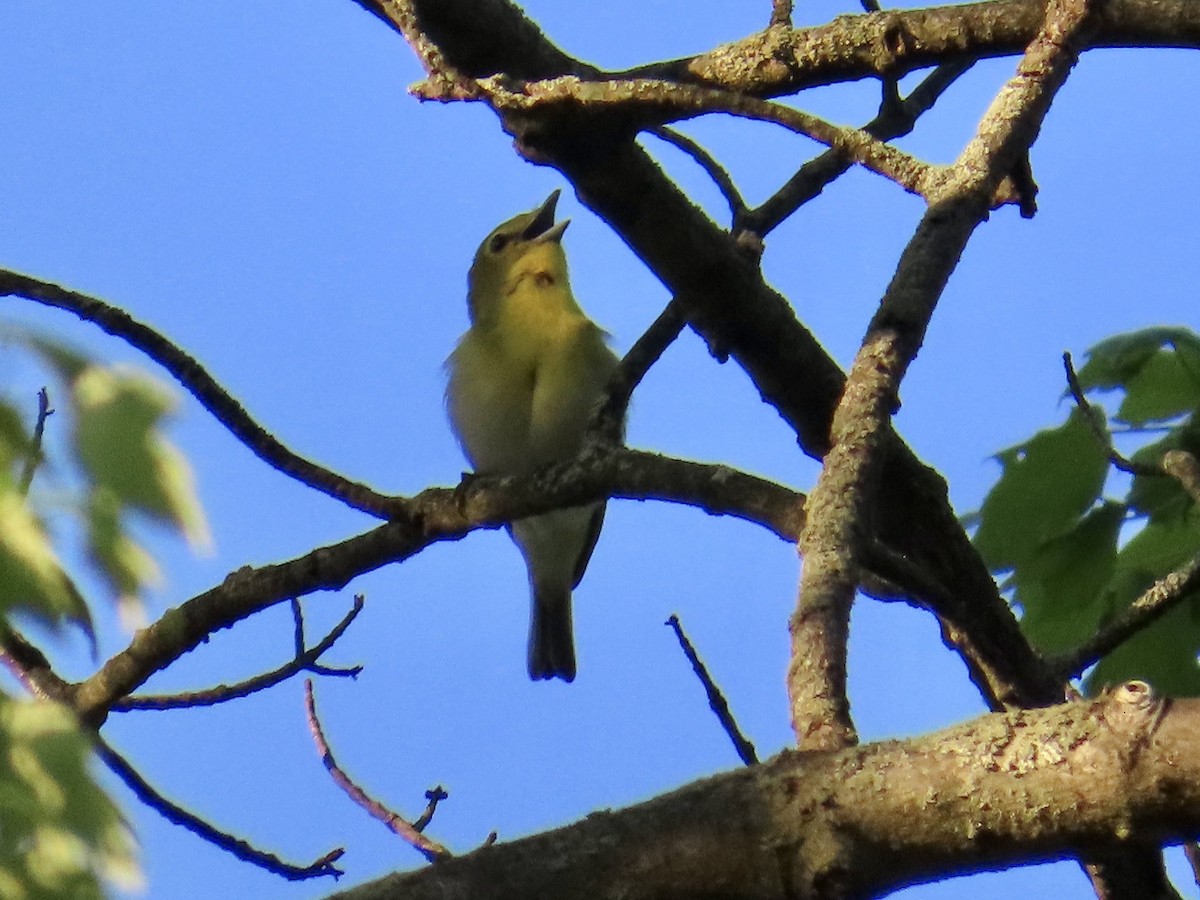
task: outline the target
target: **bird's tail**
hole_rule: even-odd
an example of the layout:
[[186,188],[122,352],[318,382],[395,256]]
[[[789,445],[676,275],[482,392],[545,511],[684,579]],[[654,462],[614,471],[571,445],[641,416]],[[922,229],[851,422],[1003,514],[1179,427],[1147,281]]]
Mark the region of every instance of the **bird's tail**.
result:
[[570,589],[561,586],[551,589],[536,584],[533,593],[527,665],[530,678],[534,680],[546,680],[557,677],[567,682],[573,681],[576,674],[576,664],[574,648]]

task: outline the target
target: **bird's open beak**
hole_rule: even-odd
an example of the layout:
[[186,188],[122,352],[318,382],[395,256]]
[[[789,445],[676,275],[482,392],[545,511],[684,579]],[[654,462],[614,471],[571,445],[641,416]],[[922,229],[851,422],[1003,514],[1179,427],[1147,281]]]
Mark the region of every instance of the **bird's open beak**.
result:
[[556,205],[561,192],[555,189],[537,211],[533,219],[522,233],[522,238],[533,243],[554,242],[560,241],[570,221],[569,219],[556,223],[554,220]]

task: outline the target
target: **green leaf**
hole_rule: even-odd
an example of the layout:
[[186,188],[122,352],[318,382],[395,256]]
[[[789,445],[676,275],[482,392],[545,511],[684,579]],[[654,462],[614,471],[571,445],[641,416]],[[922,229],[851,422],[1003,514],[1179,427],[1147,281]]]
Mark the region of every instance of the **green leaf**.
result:
[[[1200,695],[1200,670],[1196,661],[1200,646],[1200,601],[1193,598],[1184,602],[1105,657],[1087,679],[1088,690],[1094,692],[1105,686],[1136,678],[1149,682],[1157,693],[1174,696]],[[1171,520],[1152,521],[1136,534],[1118,553],[1106,601],[1110,615],[1125,609],[1156,581],[1200,553],[1200,512],[1193,506],[1187,514]]]
[[1087,363],[1078,373],[1079,381],[1084,390],[1097,389],[1105,390],[1122,387],[1138,374],[1146,363],[1162,347],[1168,345],[1200,350],[1200,338],[1187,328],[1180,327],[1160,326],[1112,337],[1095,345],[1089,350]]
[[140,616],[139,597],[144,587],[161,584],[161,573],[153,558],[121,528],[119,504],[111,492],[104,488],[98,488],[93,492],[88,510],[88,555],[113,592],[128,611]]
[[134,888],[140,877],[133,854],[133,841],[116,808],[88,774],[89,742],[68,710],[45,701],[19,702],[0,694],[0,758],[6,762],[0,770],[0,896],[63,900],[102,898],[101,877]]
[[73,396],[76,404],[75,445],[78,456],[97,488],[110,491],[120,505],[133,507],[179,529],[191,542],[203,544],[207,539],[207,528],[195,492],[191,471],[183,457],[157,429],[161,420],[173,406],[170,395],[156,382],[140,374],[89,366],[73,383]]
[[1104,616],[1106,607],[1101,595],[1112,577],[1117,557],[1117,542],[1126,513],[1123,505],[1109,502],[1091,511],[1070,531],[1041,545],[1016,569],[1012,581],[1015,587],[1015,600],[1023,611],[1021,627],[1042,652],[1055,653],[1073,648],[1092,634]]
[[21,609],[54,626],[65,618],[79,623],[89,635],[93,636],[90,615],[82,597],[60,564],[41,523],[28,508],[23,497],[12,485],[0,485],[0,616],[6,617],[11,611]]
[[1200,652],[1200,620],[1195,599],[1183,603],[1124,643],[1100,661],[1085,681],[1085,691],[1094,696],[1105,687],[1136,679],[1149,682],[1157,695],[1178,697],[1200,695],[1200,667],[1197,663],[1197,656]]
[[992,570],[1001,571],[1018,567],[1040,546],[1072,529],[1080,517],[1094,505],[1102,490],[1108,467],[1107,452],[1094,435],[1081,411],[1073,409],[1066,423],[1057,428],[1040,432],[1027,442],[1002,451],[997,457],[1003,468],[1002,476],[986,497],[979,513],[980,525],[974,536],[975,544]]
[[[1135,475],[1128,496],[1129,507],[1139,514],[1148,516],[1153,520],[1177,518],[1187,512],[1193,506],[1193,501],[1175,478],[1164,475]],[[1160,440],[1139,449],[1132,456],[1133,461],[1150,466],[1158,466],[1164,454],[1171,450],[1183,450],[1194,455],[1200,455],[1200,427],[1193,416],[1174,428]]]
[[1173,419],[1200,407],[1200,381],[1196,381],[1182,354],[1173,349],[1156,351],[1125,384],[1125,396],[1115,417],[1136,426]]
[[1118,572],[1141,573],[1149,582],[1162,577],[1200,552],[1200,513],[1194,505],[1185,514],[1173,519],[1152,520],[1123,546],[1117,556],[1116,567]]

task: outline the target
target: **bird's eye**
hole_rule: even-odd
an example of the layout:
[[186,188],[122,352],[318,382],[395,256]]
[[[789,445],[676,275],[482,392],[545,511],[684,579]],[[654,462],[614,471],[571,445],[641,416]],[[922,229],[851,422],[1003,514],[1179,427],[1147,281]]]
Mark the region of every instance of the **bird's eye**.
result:
[[509,241],[509,237],[504,234],[496,234],[491,239],[488,246],[490,252],[495,253],[502,251]]

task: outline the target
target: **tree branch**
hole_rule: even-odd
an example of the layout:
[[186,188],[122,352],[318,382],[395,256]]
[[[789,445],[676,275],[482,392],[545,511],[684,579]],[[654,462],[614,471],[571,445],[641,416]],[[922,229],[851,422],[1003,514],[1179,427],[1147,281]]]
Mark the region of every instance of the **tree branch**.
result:
[[835,125],[803,111],[744,94],[690,84],[652,79],[592,81],[570,76],[513,85],[511,77],[502,75],[478,80],[479,87],[491,106],[501,112],[536,113],[551,116],[567,111],[572,116],[584,114],[600,120],[607,116],[619,119],[624,127],[654,130],[667,123],[719,112],[747,119],[773,123],[835,149],[841,155],[925,198],[935,189],[943,173],[941,168],[918,160],[862,130]]
[[1077,59],[1083,26],[1090,11],[1088,0],[1064,0],[1048,6],[1045,26],[1025,53],[1016,74],[998,94],[975,135],[950,171],[905,251],[854,362],[832,425],[833,443],[810,501],[807,525],[800,541],[803,566],[797,607],[791,621],[792,647],[788,684],[794,732],[803,746],[831,749],[856,740],[845,692],[845,663],[851,601],[860,582],[865,540],[870,534],[892,413],[898,402],[900,383],[923,341],[928,322],[971,234],[987,215],[993,193],[1036,137],[1049,103]]
[[339,847],[307,865],[299,865],[285,862],[275,855],[258,849],[247,842],[217,829],[197,816],[170,801],[157,791],[119,754],[97,736],[95,742],[96,750],[101,759],[141,801],[172,823],[180,826],[237,858],[291,881],[305,880],[325,876],[340,877],[344,872],[333,865],[345,852]]
[[353,577],[409,558],[435,542],[460,539],[476,528],[498,527],[514,519],[606,498],[655,499],[698,505],[710,514],[732,515],[767,526],[782,537],[793,540],[803,523],[802,495],[765,480],[729,468],[671,459],[648,453],[601,445],[588,448],[577,460],[554,466],[534,475],[497,478],[470,477],[456,489],[429,488],[405,503],[403,515],[366,533],[282,563],[232,572],[222,583],[166,612],[160,619],[138,632],[128,647],[107,661],[98,672],[75,687],[74,708],[85,721],[99,727],[112,705],[213,633],[280,602],[318,591],[341,590]]
[[[1020,54],[1037,35],[1043,21],[1044,4],[1039,0],[993,0],[979,3],[841,16],[824,25],[797,29],[773,28],[723,45],[707,53],[613,73],[613,77],[650,77],[691,82],[762,97],[781,96],[812,87],[872,77],[898,78],[924,67]],[[1200,48],[1200,8],[1191,0],[1106,0],[1096,14],[1093,29],[1084,48],[1151,47]]]
[[385,519],[392,500],[362,484],[347,479],[294,453],[250,417],[242,406],[193,358],[165,337],[120,309],[95,298],[14,272],[0,269],[0,296],[14,296],[70,312],[85,321],[93,322],[105,332],[121,339],[159,364],[206,409],[252,452],[274,469],[354,508]]
[[759,762],[754,745],[744,736],[736,722],[725,698],[716,684],[685,633],[677,614],[671,614],[665,624],[672,629],[686,658],[704,688],[710,707],[733,744],[736,752],[745,765],[753,765]]
[[[826,186],[848,170],[854,162],[840,151],[831,149],[811,160],[798,170],[787,183],[759,207],[749,212],[742,220],[742,226],[764,237],[800,207],[820,194]],[[941,94],[972,66],[971,62],[940,65],[898,104],[885,102],[876,117],[860,129],[881,141],[889,141],[910,133],[919,117],[932,108]]]
[[1200,556],[1197,556],[1157,581],[1126,608],[1076,650],[1049,663],[1063,683],[1078,676],[1086,669],[1169,611],[1200,588]]
[[419,828],[371,797],[340,768],[334,758],[316,713],[312,679],[308,679],[305,684],[305,705],[307,719],[312,736],[322,763],[336,784],[357,804],[420,853],[430,862],[450,858],[450,851],[439,843],[425,836]]
[[[575,824],[411,873],[396,874],[339,895],[342,900],[468,896],[605,900],[627,895],[631,877],[642,893],[666,900],[713,896],[760,900],[794,897],[875,896],[952,873],[958,875],[1020,862],[1046,861],[1118,845],[1132,822],[1155,841],[1175,841],[1200,830],[1200,700],[1184,700],[1165,707],[1137,685],[1128,685],[1099,700],[988,716],[939,733],[907,741],[890,741],[829,753],[786,752],[758,766],[739,768],[625,810],[594,813]],[[1071,816],[1046,815],[1047,809],[1071,809]]]
[[38,390],[38,410],[30,444],[18,483],[18,490],[23,496],[27,495],[31,486],[35,472],[43,457],[43,442],[45,426],[48,417],[56,411],[50,407],[47,388],[43,387]]
[[[232,685],[220,685],[207,690],[168,695],[146,695],[126,697],[112,704],[111,709],[115,712],[142,710],[163,710],[210,706],[246,697],[280,683],[301,671],[355,677],[362,671],[361,665],[345,669],[331,669],[317,665],[317,660],[339,639],[363,608],[363,597],[356,594],[352,609],[323,639],[311,648],[305,648],[301,632],[292,660],[274,670]],[[298,601],[292,600],[292,607],[297,623],[301,622]]]

